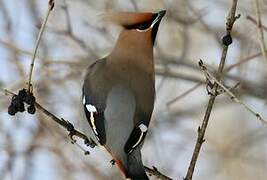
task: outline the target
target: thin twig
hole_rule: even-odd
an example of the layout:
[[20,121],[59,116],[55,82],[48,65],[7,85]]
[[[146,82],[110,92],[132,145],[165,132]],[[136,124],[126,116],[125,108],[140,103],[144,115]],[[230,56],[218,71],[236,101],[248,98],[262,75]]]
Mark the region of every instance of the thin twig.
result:
[[257,0],[255,1],[256,11],[257,21],[258,35],[260,47],[263,55],[263,57],[265,61],[266,63],[267,61],[266,46],[264,40],[264,36],[262,24],[261,18],[261,14],[259,0]]
[[[253,24],[257,25],[257,20],[256,22],[255,18],[251,17],[253,16],[247,15],[246,19],[247,17],[247,21],[248,20],[252,22]],[[261,27],[262,25],[263,30],[267,31],[267,27],[266,26],[262,24]]]
[[[67,121],[62,118],[58,118],[57,116],[50,112],[45,108],[37,102],[35,102],[35,105],[37,109],[38,109],[47,116],[61,126],[68,130],[69,130],[70,126],[71,126],[69,121]],[[71,135],[74,135],[81,138],[82,139],[88,142],[89,138],[88,140],[87,136],[75,129],[74,129],[72,130],[71,131]],[[10,95],[12,96],[17,95],[9,90],[6,89],[2,90],[1,88],[1,91],[6,95]]]
[[169,102],[168,101],[166,105],[169,106],[171,105],[180,99],[186,96],[195,90],[202,85],[202,82],[199,82],[196,84],[195,85],[184,92],[170,101]]
[[48,18],[50,14],[50,13],[53,9],[54,5],[54,1],[52,0],[50,0],[48,4],[48,9],[46,13],[46,15],[39,32],[37,39],[36,45],[33,53],[32,60],[30,66],[30,68],[28,80],[28,88],[27,88],[30,93],[32,90],[32,82],[31,84],[32,79],[32,75],[35,61],[37,53],[38,48],[41,41],[42,36],[45,29],[46,23],[47,25]]
[[207,69],[205,65],[200,63],[200,66],[206,77],[209,81],[212,81],[219,85],[224,91],[225,93],[226,91],[226,94],[230,96],[231,100],[235,101],[236,103],[240,104],[247,110],[251,113],[265,125],[267,125],[267,121],[263,119],[261,115],[260,114],[256,112],[251,108],[239,99],[231,92],[231,90],[226,87],[213,76]]
[[231,65],[230,65],[224,69],[224,72],[228,72],[234,68],[235,68],[253,59],[262,55],[262,54],[260,51],[259,53],[253,54],[239,60],[238,61],[238,62]]
[[[185,180],[192,180],[193,175],[195,167],[201,147],[204,141],[204,137],[208,123],[213,106],[216,98],[216,94],[211,94],[203,121],[201,127],[198,127],[198,135],[196,143],[194,149],[193,153],[188,170],[186,175]],[[226,24],[226,34],[223,39],[223,47],[222,54],[219,66],[217,71],[217,75],[216,79],[220,82],[222,78],[222,75],[228,49],[228,47],[231,43],[232,42],[231,33],[234,23],[239,16],[236,16],[236,9],[238,0],[233,0],[231,9],[228,16]],[[215,92],[216,92],[218,88],[218,83],[214,85]]]
[[171,180],[173,179],[165,175],[160,172],[159,172],[157,168],[153,166],[153,169],[146,166],[145,167],[145,171],[148,173],[153,175],[159,179],[164,180]]

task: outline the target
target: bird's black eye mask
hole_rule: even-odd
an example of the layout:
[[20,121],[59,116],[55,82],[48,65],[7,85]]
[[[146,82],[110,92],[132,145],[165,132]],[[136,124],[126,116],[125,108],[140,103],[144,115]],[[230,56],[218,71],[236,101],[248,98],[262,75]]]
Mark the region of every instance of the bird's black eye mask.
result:
[[150,28],[151,25],[153,21],[157,18],[158,14],[157,15],[156,13],[152,15],[152,19],[151,20],[140,23],[136,23],[138,24],[124,26],[125,28],[130,30],[131,29],[141,30],[142,31],[147,29]]

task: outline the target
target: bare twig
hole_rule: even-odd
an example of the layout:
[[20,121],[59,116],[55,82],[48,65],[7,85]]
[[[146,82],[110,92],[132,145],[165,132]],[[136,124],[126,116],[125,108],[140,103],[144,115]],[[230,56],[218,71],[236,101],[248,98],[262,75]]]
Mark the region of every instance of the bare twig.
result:
[[239,99],[230,91],[231,90],[227,88],[220,82],[209,72],[204,64],[200,63],[199,63],[201,68],[204,73],[206,77],[209,81],[213,81],[221,87],[227,95],[229,95],[231,99],[232,100],[241,105],[247,110],[251,113],[265,125],[267,125],[267,121],[263,119],[261,115],[260,114],[256,112],[251,108]]
[[[206,111],[201,127],[198,128],[198,135],[196,143],[194,149],[193,153],[188,170],[186,175],[185,180],[192,180],[192,178],[200,150],[202,145],[204,141],[204,137],[208,123],[213,106],[216,98],[216,94],[210,94],[210,97]],[[219,66],[217,71],[217,75],[216,79],[220,82],[222,78],[222,76],[224,65],[226,60],[226,56],[228,51],[228,47],[232,42],[231,33],[234,23],[239,16],[236,16],[236,9],[238,0],[233,0],[231,9],[228,16],[226,24],[226,34],[223,39],[223,47],[222,54]],[[216,92],[218,88],[218,84],[214,85],[215,92]]]
[[[246,18],[250,21],[256,25],[257,25],[257,21],[255,20],[256,19],[251,16],[249,14]],[[266,26],[262,24],[263,25],[261,25],[264,30],[267,31],[267,27]]]
[[38,48],[41,41],[42,36],[46,25],[47,23],[47,21],[51,11],[53,10],[54,4],[54,0],[49,0],[48,7],[48,9],[46,15],[39,32],[37,39],[36,45],[33,53],[32,60],[30,66],[30,68],[28,80],[28,88],[27,88],[30,93],[32,90],[32,82],[31,84],[32,79],[32,75],[35,61],[37,53]]
[[146,172],[153,175],[159,179],[164,180],[171,180],[173,179],[165,175],[160,172],[159,172],[157,168],[153,166],[153,169],[146,166],[145,167]]
[[189,94],[195,90],[203,84],[200,82],[197,83],[197,84],[192,87],[181,94],[170,101],[166,103],[168,104],[165,105],[169,106],[173,104],[175,102]]
[[224,69],[224,72],[227,72],[233,69],[234,68],[235,68],[253,59],[262,55],[262,53],[260,52],[258,53],[256,53],[248,56],[239,60],[238,61],[238,62],[229,66]]
[[[67,121],[62,118],[58,118],[57,116],[50,112],[45,108],[37,102],[35,102],[35,106],[43,113],[58,124],[66,129],[71,133],[69,135],[73,141],[72,136],[76,136],[81,138],[82,139],[86,142],[86,144],[90,143],[89,140],[86,135],[85,135],[74,128],[72,124],[68,121]],[[6,95],[10,95],[12,96],[16,95],[16,94],[6,89],[2,90],[1,88],[1,91]],[[94,143],[93,141],[92,143]]]

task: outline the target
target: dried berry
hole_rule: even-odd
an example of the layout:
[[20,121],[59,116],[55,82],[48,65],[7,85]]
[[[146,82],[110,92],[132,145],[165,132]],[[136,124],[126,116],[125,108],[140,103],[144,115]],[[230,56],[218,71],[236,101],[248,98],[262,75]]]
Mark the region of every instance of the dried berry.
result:
[[34,114],[36,110],[35,106],[34,105],[30,105],[27,109],[27,112],[30,114]]
[[228,34],[224,36],[222,40],[222,43],[227,46],[229,46],[232,42],[232,38],[230,34]]
[[17,106],[18,111],[20,112],[24,112],[25,110],[24,104],[23,101],[19,101],[19,105],[18,103],[19,106]]
[[8,113],[9,115],[14,116],[17,112],[16,108],[11,104],[8,108]]
[[18,96],[14,96],[12,99],[11,105],[15,107],[14,108],[18,109],[17,110],[21,107],[23,102],[22,101],[19,97],[18,99]]
[[32,93],[27,93],[27,96],[25,98],[25,103],[30,104],[28,105],[33,105],[35,102],[35,98]]
[[27,93],[26,89],[23,89],[19,91],[18,95],[21,99],[25,100],[26,95],[27,97]]

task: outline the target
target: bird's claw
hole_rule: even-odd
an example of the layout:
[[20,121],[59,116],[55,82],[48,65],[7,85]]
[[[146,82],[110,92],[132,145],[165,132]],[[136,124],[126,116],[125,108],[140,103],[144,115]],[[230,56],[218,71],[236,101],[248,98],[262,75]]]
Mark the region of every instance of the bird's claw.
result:
[[84,142],[84,144],[87,146],[91,146],[89,147],[93,148],[97,145],[90,137],[90,141],[89,139],[85,139]]

